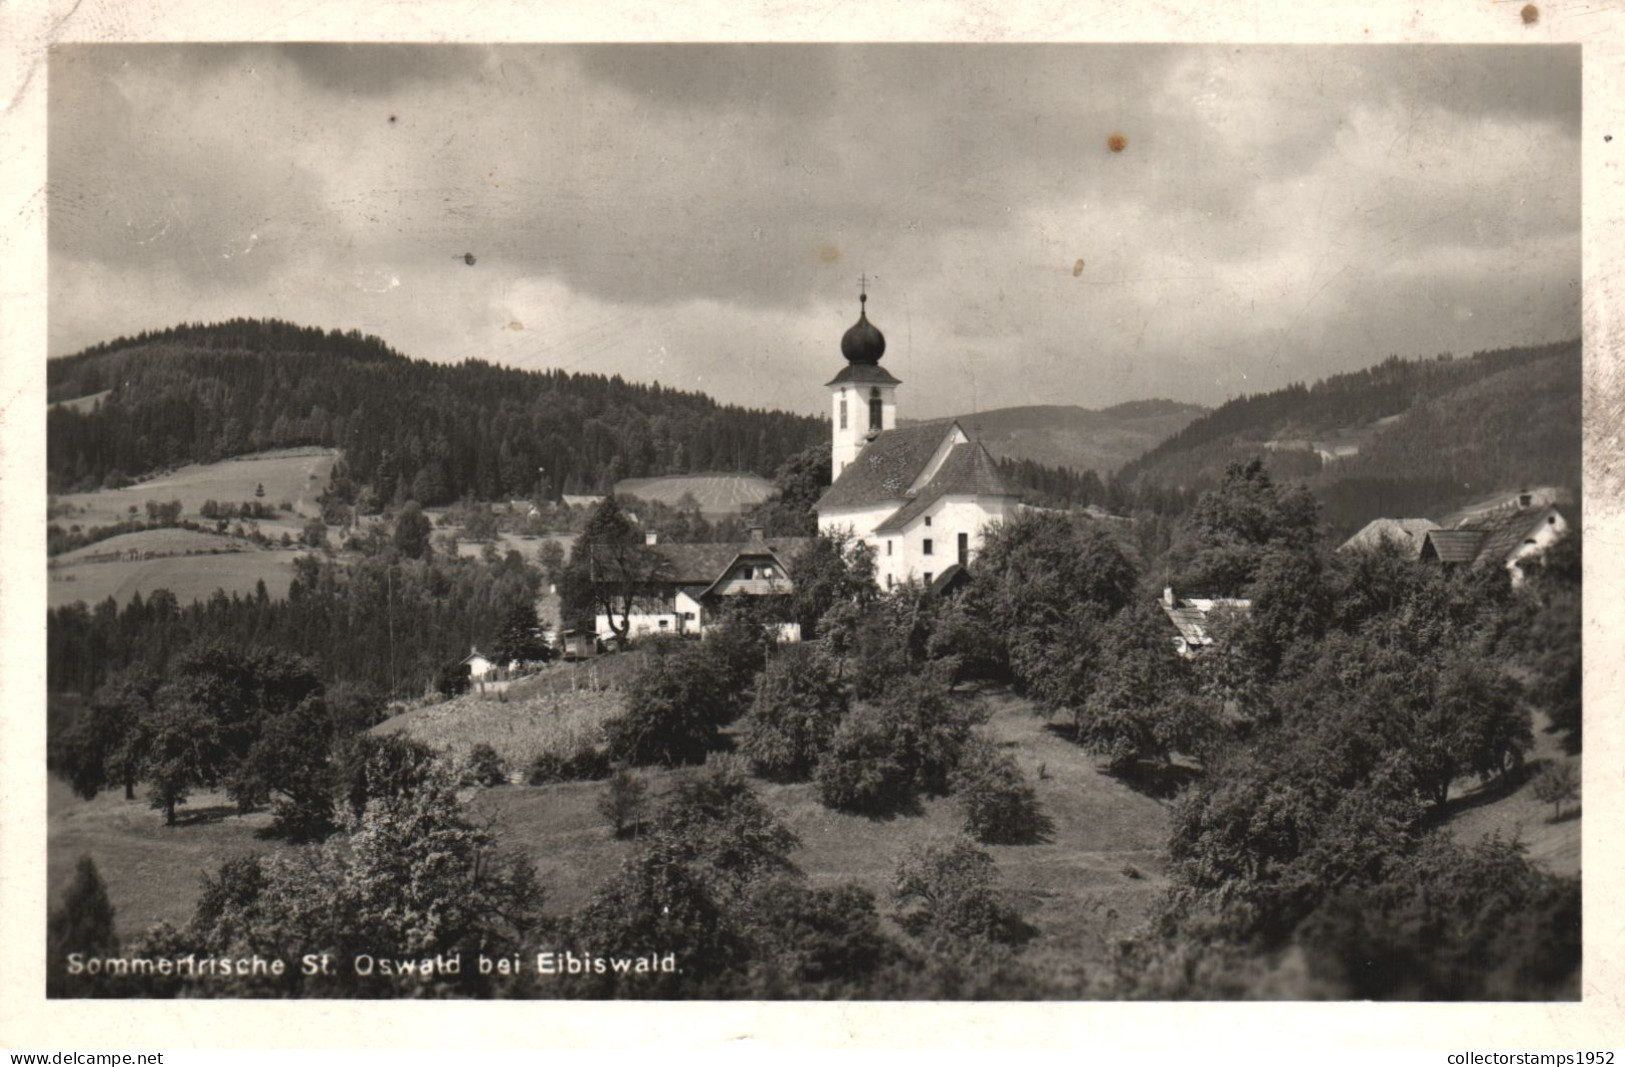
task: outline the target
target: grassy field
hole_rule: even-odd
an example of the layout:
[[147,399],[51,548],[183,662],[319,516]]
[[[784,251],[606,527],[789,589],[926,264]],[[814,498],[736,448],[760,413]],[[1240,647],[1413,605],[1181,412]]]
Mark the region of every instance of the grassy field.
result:
[[1557,736],[1548,732],[1545,717],[1536,713],[1535,749],[1528,757],[1522,774],[1513,776],[1508,782],[1493,782],[1487,787],[1475,787],[1471,780],[1463,780],[1453,787],[1448,807],[1448,825],[1458,841],[1468,845],[1491,833],[1519,840],[1527,847],[1529,858],[1559,875],[1578,875],[1581,869],[1581,827],[1578,804],[1565,804],[1562,820],[1554,821],[1554,807],[1534,797],[1533,779],[1547,763],[1568,762],[1579,768],[1580,758],[1564,754]]
[[581,689],[573,693],[566,689],[560,693],[519,689],[520,683],[501,693],[473,694],[404,712],[373,728],[376,734],[401,732],[459,758],[465,756],[476,743],[489,743],[513,771],[523,770],[539,754],[567,757],[600,740],[604,722],[622,711],[622,699],[616,690],[590,688],[589,667],[580,673]]
[[675,506],[686,493],[698,503],[702,515],[709,519],[738,515],[745,510],[769,499],[775,491],[772,483],[752,473],[677,475],[653,478],[628,479],[615,483],[615,495],[625,495],[652,500]]
[[[200,510],[206,499],[237,503],[258,500],[274,508],[284,501],[293,505],[294,514],[284,519],[260,522],[262,531],[277,536],[283,526],[297,533],[305,518],[319,514],[316,500],[327,484],[333,466],[339,456],[336,449],[298,448],[251,454],[204,465],[194,464],[121,489],[59,495],[51,502],[63,512],[57,521],[65,527],[76,524],[87,527],[111,524],[129,516],[131,506],[144,518],[146,502],[166,503],[173,500],[181,501],[183,517],[201,519]],[[256,487],[264,485],[264,497],[256,498]]]
[[[122,605],[138,592],[145,598],[158,588],[169,589],[183,606],[197,599],[207,599],[218,588],[229,594],[253,595],[257,582],[263,580],[272,598],[285,598],[294,573],[293,564],[299,550],[261,548],[247,541],[204,534],[192,534],[221,542],[221,554],[177,554],[137,560],[70,560],[49,570],[48,606],[54,608],[80,601],[92,606],[111,596]],[[123,542],[146,544],[149,538],[167,542],[173,535],[192,533],[184,530],[157,530],[125,535],[87,547],[71,555],[106,552],[108,546]]]
[[[1038,934],[1025,953],[1035,967],[1084,982],[1104,963],[1112,940],[1135,927],[1167,881],[1162,855],[1167,829],[1167,806],[1098,771],[1091,756],[1050,729],[1022,698],[997,690],[987,695],[991,717],[986,729],[1013,754],[1035,788],[1052,827],[1046,841],[1024,846],[991,846],[1003,887]],[[53,901],[58,898],[80,854],[92,855],[106,880],[122,932],[134,934],[157,920],[185,921],[198,898],[199,875],[235,854],[289,847],[254,837],[270,820],[265,813],[237,818],[223,796],[201,795],[184,812],[189,824],[169,829],[146,803],[108,794],[84,803],[53,779],[49,793],[48,878]],[[474,810],[492,821],[505,846],[526,852],[537,864],[555,914],[573,910],[618,869],[636,845],[614,839],[597,806],[607,784],[584,781],[534,787],[513,785],[469,792]],[[884,910],[888,886],[899,856],[911,845],[952,838],[960,829],[960,814],[953,799],[927,800],[917,814],[879,820],[832,812],[819,804],[811,786],[757,783],[765,802],[801,839],[794,860],[814,886],[855,882],[875,892]],[[460,753],[480,739],[520,756],[537,745],[568,744],[591,732],[614,707],[614,692],[569,695],[569,673],[562,668],[526,681],[510,700],[467,698],[409,712],[378,728],[407,731]],[[1496,794],[1464,789],[1450,807],[1450,830],[1466,841],[1491,831],[1518,829],[1535,860],[1562,874],[1578,871],[1579,819],[1550,823],[1550,810],[1532,799],[1527,782]],[[655,798],[667,791],[679,772],[652,769],[646,773]],[[1541,733],[1535,760],[1557,758],[1554,739]],[[632,655],[599,661],[606,671],[624,669]]]
[[59,900],[81,855],[90,855],[106,883],[121,936],[134,937],[159,920],[183,923],[190,919],[199,896],[200,877],[233,856],[276,847],[254,835],[270,823],[270,814],[262,812],[240,817],[224,794],[201,793],[179,811],[183,824],[166,828],[162,814],[151,808],[138,788],[138,799],[125,801],[121,790],[102,794],[92,801],[81,800],[61,781],[52,775],[48,787],[47,889],[52,903]]
[[70,400],[60,402],[50,406],[58,408],[69,409],[82,413],[93,412],[113,390],[109,389]]

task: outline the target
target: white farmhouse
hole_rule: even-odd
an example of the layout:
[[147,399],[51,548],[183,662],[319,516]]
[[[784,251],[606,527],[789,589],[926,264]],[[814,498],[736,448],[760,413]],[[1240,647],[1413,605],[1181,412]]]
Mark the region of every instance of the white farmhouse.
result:
[[888,589],[912,580],[941,588],[970,566],[988,524],[1010,518],[1020,506],[1017,492],[1003,480],[992,457],[980,443],[972,440],[956,420],[946,419],[898,428],[896,392],[901,382],[878,365],[886,347],[883,334],[866,319],[866,295],[860,297],[860,319],[844,335],[840,346],[848,364],[827,385],[831,397],[833,426],[833,484],[815,505],[820,533],[844,529],[873,547],[880,586]]

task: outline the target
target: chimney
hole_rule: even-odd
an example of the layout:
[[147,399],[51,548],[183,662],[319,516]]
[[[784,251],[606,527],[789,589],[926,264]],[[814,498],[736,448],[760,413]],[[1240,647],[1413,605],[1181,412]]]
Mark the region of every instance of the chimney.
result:
[[658,542],[658,533],[655,531],[647,531],[645,534],[645,542],[646,546],[655,546]]
[[1177,606],[1177,600],[1172,589],[1171,585],[1165,587],[1163,594],[1163,602],[1166,606],[1171,607]]
[[764,542],[764,527],[760,526],[748,527],[749,543],[754,544],[759,544]]
[[1519,508],[1527,508],[1531,506],[1533,498],[1532,492],[1524,491],[1518,497]]

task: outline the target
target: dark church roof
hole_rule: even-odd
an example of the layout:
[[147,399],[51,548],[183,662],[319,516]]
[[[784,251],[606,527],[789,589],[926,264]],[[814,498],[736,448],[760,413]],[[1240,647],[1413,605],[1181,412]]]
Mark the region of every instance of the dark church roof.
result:
[[876,384],[881,385],[898,385],[902,383],[885,369],[876,365],[861,363],[853,363],[842,369],[826,386],[842,384],[851,384],[856,386]]
[[840,474],[815,505],[816,510],[868,507],[891,501],[904,501],[908,489],[926,466],[947,435],[957,425],[954,419],[942,419],[882,432],[875,436]]
[[867,320],[864,308],[867,298],[865,294],[860,296],[860,318],[843,336],[841,343],[842,355],[852,364],[877,365],[885,351],[886,344],[883,334]]
[[954,446],[936,475],[907,503],[876,529],[877,534],[901,532],[907,524],[943,497],[953,495],[1017,496],[1002,478],[993,459],[980,442],[966,442]]

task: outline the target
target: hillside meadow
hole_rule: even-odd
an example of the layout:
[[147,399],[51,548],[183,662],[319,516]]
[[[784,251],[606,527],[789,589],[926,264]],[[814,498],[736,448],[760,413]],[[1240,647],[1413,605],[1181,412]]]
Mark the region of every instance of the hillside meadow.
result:
[[[1112,942],[1140,922],[1167,881],[1163,860],[1170,802],[1140,793],[1098,769],[1095,758],[1065,737],[1025,699],[996,687],[987,691],[988,731],[1033,783],[1052,829],[1039,844],[985,846],[996,859],[1002,887],[1037,934],[1023,954],[1036,968],[1086,984],[1106,963]],[[201,876],[234,855],[298,847],[258,837],[271,821],[266,811],[239,817],[223,794],[201,793],[182,810],[181,825],[169,829],[143,799],[126,801],[116,789],[86,803],[53,777],[48,794],[48,882],[52,901],[58,900],[80,855],[91,855],[106,880],[121,935],[133,936],[157,921],[188,921],[199,895]],[[537,864],[554,914],[572,912],[617,871],[636,845],[615,839],[597,805],[609,787],[602,781],[470,789],[464,795],[481,821],[490,821],[504,847],[524,852]],[[912,845],[952,838],[960,829],[959,806],[950,798],[927,798],[917,813],[879,820],[823,808],[810,785],[755,782],[764,802],[802,842],[792,857],[814,887],[854,881],[885,901],[898,858]],[[529,681],[516,699],[464,698],[410,711],[379,726],[439,743],[458,756],[479,739],[518,759],[535,746],[563,746],[591,733],[620,699],[613,691],[569,690],[569,674],[563,670]],[[1551,808],[1534,799],[1528,774],[1512,790],[1460,786],[1449,807],[1447,826],[1465,842],[1495,831],[1528,844],[1532,860],[1559,874],[1578,871],[1580,819],[1551,821]],[[640,770],[657,802],[683,770]],[[1542,760],[1565,758],[1552,737],[1537,727],[1531,770]]]

